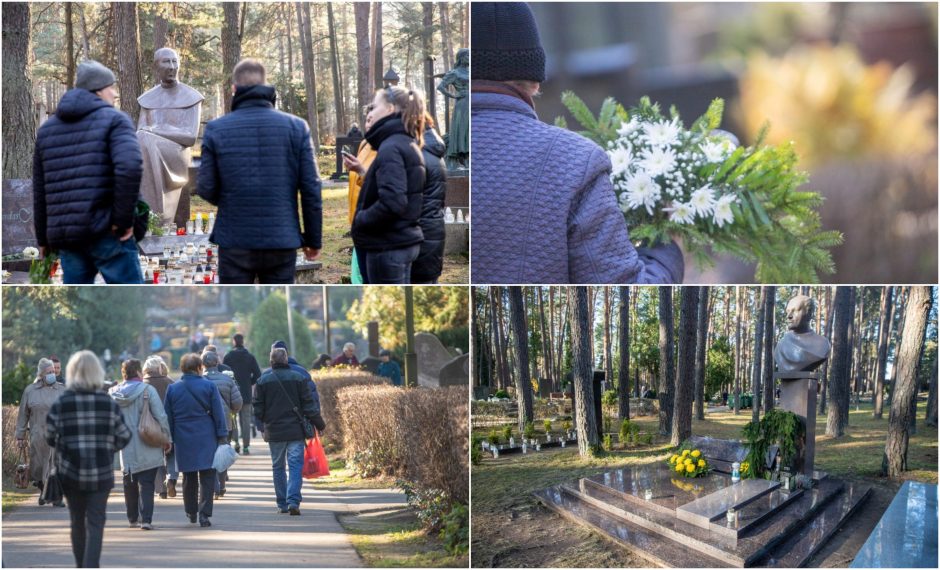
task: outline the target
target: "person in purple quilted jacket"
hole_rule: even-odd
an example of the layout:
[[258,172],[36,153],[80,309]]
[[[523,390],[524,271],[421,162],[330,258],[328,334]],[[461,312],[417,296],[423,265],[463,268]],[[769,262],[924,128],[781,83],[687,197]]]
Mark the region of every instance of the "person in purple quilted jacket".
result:
[[610,181],[611,162],[602,148],[582,136],[538,121],[533,99],[545,77],[545,55],[531,10],[525,3],[473,2],[471,6],[471,120],[473,169],[472,192],[472,278],[475,283],[495,284],[550,283],[596,284],[649,283],[681,283],[685,264],[680,250],[674,243],[650,248],[634,248]]

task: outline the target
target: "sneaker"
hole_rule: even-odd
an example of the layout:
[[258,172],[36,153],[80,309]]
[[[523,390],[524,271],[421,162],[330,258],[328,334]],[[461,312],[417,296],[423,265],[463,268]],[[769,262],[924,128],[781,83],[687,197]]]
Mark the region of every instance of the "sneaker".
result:
[[293,516],[300,516],[300,511],[298,506],[289,506],[288,510],[290,515]]
[[167,485],[167,490],[166,492],[168,497],[172,498],[176,497],[177,493],[176,488],[176,480],[168,480]]
[[144,523],[140,525],[141,529],[146,531],[151,530],[153,530],[153,526],[152,523]]
[[132,528],[137,528],[141,527],[141,524],[137,521],[129,521],[129,527]]
[[187,514],[187,516],[189,519],[190,523],[194,523],[193,524],[197,522],[197,515],[195,514]]
[[160,492],[159,495],[161,499],[167,499],[168,497],[168,495],[166,491],[162,492]]
[[277,512],[279,514],[288,514],[289,512],[290,511],[286,508],[282,508],[278,507]]
[[214,500],[219,500],[221,497],[220,493],[214,493]]
[[219,496],[221,497],[225,495],[226,494],[226,490],[227,489],[223,488],[219,491]]
[[241,453],[244,456],[246,456],[250,454],[249,447],[247,446],[245,446]]
[[236,443],[233,447],[236,452],[240,452],[241,450],[241,445],[238,443]]
[[61,500],[53,503],[53,506],[56,507],[64,507],[66,506],[64,502]]
[[207,519],[205,519],[200,521],[200,526],[203,527],[209,527],[211,526],[211,522]]

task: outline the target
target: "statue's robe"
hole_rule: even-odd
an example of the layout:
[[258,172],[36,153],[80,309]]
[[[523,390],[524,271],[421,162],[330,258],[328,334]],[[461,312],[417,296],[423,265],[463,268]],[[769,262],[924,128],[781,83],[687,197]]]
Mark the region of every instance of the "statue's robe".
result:
[[[171,223],[176,215],[182,189],[188,182],[191,159],[191,148],[196,141],[201,115],[201,105],[204,98],[200,93],[185,84],[178,82],[170,89],[157,85],[137,98],[141,108],[137,134],[143,157],[143,172],[141,184],[141,197],[150,207],[152,211],[160,215],[164,223]],[[151,126],[151,131],[140,129]]]

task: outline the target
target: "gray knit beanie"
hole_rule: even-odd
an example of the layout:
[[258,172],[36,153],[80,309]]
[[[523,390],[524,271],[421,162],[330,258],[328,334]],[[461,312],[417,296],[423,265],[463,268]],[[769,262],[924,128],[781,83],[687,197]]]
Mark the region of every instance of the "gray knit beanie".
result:
[[497,81],[524,80],[545,82],[545,53],[541,44],[538,28],[531,10],[527,4],[522,2],[471,2],[471,44],[472,78]]
[[81,89],[85,89],[89,91],[96,92],[115,83],[115,77],[112,71],[97,61],[91,60],[86,60],[79,65],[77,72],[76,87]]

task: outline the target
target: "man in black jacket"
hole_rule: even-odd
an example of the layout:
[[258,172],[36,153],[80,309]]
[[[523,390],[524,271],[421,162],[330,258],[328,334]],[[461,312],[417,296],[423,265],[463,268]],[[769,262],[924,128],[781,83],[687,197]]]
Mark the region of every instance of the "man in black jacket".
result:
[[[322,220],[321,184],[314,159],[310,131],[305,121],[274,109],[276,95],[274,87],[265,84],[265,69],[259,61],[247,59],[238,63],[233,72],[233,89],[232,112],[207,123],[203,136],[197,194],[218,207],[218,215],[210,240],[219,245],[219,279],[222,284],[252,284],[256,279],[263,284],[289,284],[294,282],[296,268],[296,250],[302,246],[307,260],[315,261],[321,248]],[[302,229],[298,212],[298,189],[303,216]]]
[[256,359],[244,346],[244,338],[242,334],[238,333],[233,336],[234,348],[224,356],[223,363],[234,372],[236,384],[238,385],[244,404],[238,414],[238,422],[234,425],[233,438],[236,442],[235,449],[239,450],[238,435],[240,431],[242,442],[241,451],[242,455],[249,455],[249,449],[251,430],[253,388],[261,375],[260,367]]
[[55,114],[38,129],[33,165],[34,228],[42,257],[52,250],[59,250],[63,273],[65,284],[92,284],[99,271],[107,283],[143,283],[133,229],[142,171],[142,159],[134,127],[129,117],[114,107],[116,96],[114,73],[98,62],[86,61],[78,66],[75,88],[67,91],[60,101]]
[[[271,369],[263,374],[256,384],[253,406],[255,418],[264,425],[265,437],[269,444],[272,459],[273,475],[278,512],[295,516],[300,515],[302,476],[305,442],[305,436],[300,416],[306,417],[320,432],[326,428],[320,413],[319,406],[314,400],[301,375],[292,369],[288,361],[287,351],[283,348],[273,348],[270,355]],[[285,473],[285,459],[289,475]]]

